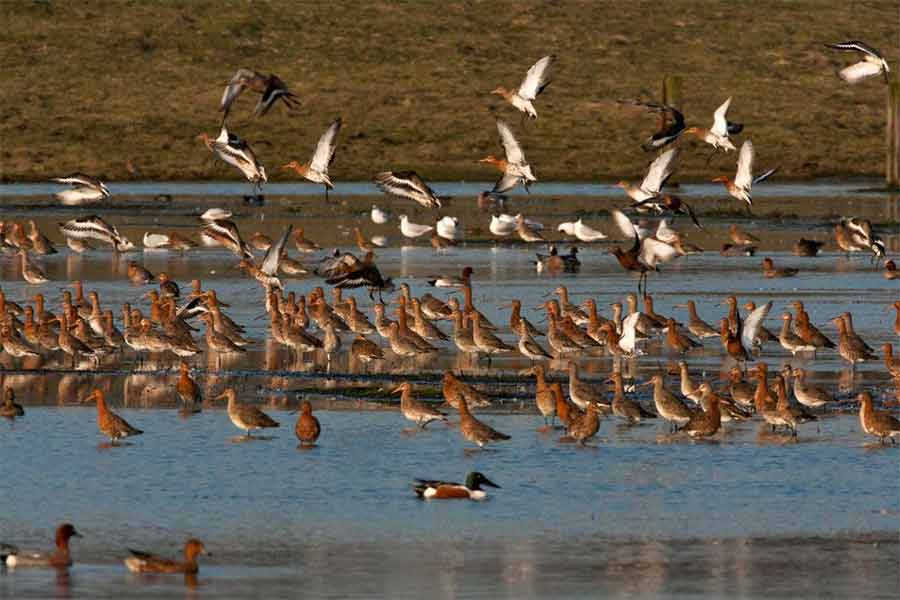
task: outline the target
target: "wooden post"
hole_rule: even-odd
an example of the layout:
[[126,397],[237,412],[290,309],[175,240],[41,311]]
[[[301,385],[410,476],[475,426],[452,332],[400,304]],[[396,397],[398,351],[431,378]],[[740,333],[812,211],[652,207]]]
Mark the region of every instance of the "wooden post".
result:
[[886,185],[888,189],[895,190],[900,189],[900,81],[895,80],[890,82],[887,96],[886,119]]
[[662,93],[662,102],[681,111],[682,109],[682,78],[678,75],[673,76],[668,75],[664,77]]

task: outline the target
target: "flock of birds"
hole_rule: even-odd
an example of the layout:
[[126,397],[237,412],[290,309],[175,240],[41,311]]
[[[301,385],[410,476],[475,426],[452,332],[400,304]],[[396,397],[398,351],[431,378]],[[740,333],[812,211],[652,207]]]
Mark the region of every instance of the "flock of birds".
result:
[[[685,303],[686,319],[658,314],[646,289],[646,275],[672,259],[698,251],[663,218],[652,232],[643,229],[620,210],[611,210],[612,222],[632,245],[611,250],[623,269],[640,273],[638,292],[613,305],[610,318],[599,315],[594,298],[574,306],[563,284],[541,305],[547,324],[542,331],[522,313],[521,301],[511,300],[508,326],[515,339],[503,340],[501,330],[475,306],[473,268],[431,279],[434,291],[415,298],[406,282],[398,286],[377,267],[374,251],[381,245],[354,230],[362,256],[336,250],[309,267],[287,255],[290,247],[307,256],[322,248],[289,225],[277,240],[257,233],[246,243],[228,211],[210,208],[199,219],[200,243],[224,247],[238,256],[240,268],[262,286],[271,339],[296,354],[322,353],[327,371],[349,337],[349,355],[367,365],[393,361],[402,365],[431,359],[449,346],[478,360],[517,353],[532,363],[525,373],[535,381],[535,406],[543,421],[540,431],[565,430],[561,441],[585,445],[598,433],[603,416],[611,415],[629,424],[657,418],[667,422],[673,435],[695,438],[715,436],[725,423],[756,418],[795,437],[801,424],[818,420],[834,401],[834,392],[809,382],[805,369],[786,367],[771,378],[765,361],[754,361],[764,344],[778,344],[787,353],[807,358],[834,351],[850,365],[879,358],[854,329],[850,311],[835,317],[836,343],[817,328],[798,299],[780,317],[782,326],[777,334],[764,327],[774,303],[742,305],[734,295],[727,298],[728,312],[712,325],[700,318],[693,300]],[[20,306],[0,292],[0,343],[5,354],[32,368],[55,356],[96,365],[131,353],[138,357],[169,357],[178,364],[179,376],[174,390],[187,414],[202,410],[204,395],[186,360],[201,353],[239,354],[253,344],[244,327],[227,314],[228,303],[195,279],[184,293],[173,279],[131,260],[126,271],[132,284],[151,285],[147,313],[129,303],[120,307],[121,329],[112,310],[103,308],[99,294],[76,281],[64,292],[57,314],[51,311],[38,291]],[[744,127],[727,119],[731,97],[716,110],[710,128],[686,127],[684,116],[674,107],[651,102],[636,103],[661,115],[661,126],[642,146],[658,153],[641,183],[620,182],[635,212],[687,217],[702,229],[693,208],[663,188],[677,167],[681,135],[694,135],[717,152],[738,150],[732,140]],[[253,113],[262,117],[280,101],[290,109],[298,100],[280,78],[241,68],[228,83],[219,106],[224,116],[219,137],[199,136],[212,154],[238,169],[257,188],[267,181],[266,171],[247,142],[227,130],[224,121],[245,89],[261,95]],[[606,355],[622,361],[653,351],[679,355],[680,394],[668,390],[663,372],[628,386],[617,368],[610,377],[611,397],[597,384],[579,376],[579,358]],[[442,392],[446,405],[458,412],[460,437],[481,448],[510,438],[472,413],[491,404],[490,396],[448,370],[443,373]],[[32,221],[0,223],[0,252],[20,256],[22,278],[37,287],[49,281],[33,257],[57,252],[53,244]],[[481,159],[501,173],[497,183],[478,200],[500,206],[502,195],[521,184],[527,189],[538,180],[509,124],[496,121],[504,156]],[[58,227],[70,251],[80,253],[104,243],[117,253],[130,252],[136,246],[100,216],[75,217]],[[333,186],[329,173],[342,123],[338,118],[327,127],[308,163],[289,162],[282,168],[324,186],[326,199]],[[554,56],[544,56],[531,67],[517,90],[498,87],[493,91],[526,117],[538,118],[534,103],[547,86]],[[374,183],[386,193],[437,211],[443,199],[414,171],[379,172]],[[57,529],[55,550],[48,554],[24,552],[9,544],[0,545],[0,563],[10,566],[70,566],[69,539],[80,534],[68,522]],[[475,471],[462,483],[416,479],[414,493],[424,499],[461,498],[481,500],[495,483]],[[183,561],[136,551],[124,562],[130,571],[196,573],[204,544],[193,538],[185,544]],[[709,381],[695,382],[684,359],[696,349],[717,347],[734,362],[727,387],[717,390]],[[865,219],[847,218],[834,226],[835,244],[845,252],[865,252],[880,260],[886,247]],[[748,138],[740,147],[735,178],[717,177],[732,197],[752,207],[752,186],[776,172],[754,173],[754,146]],[[242,402],[231,386],[208,399],[226,401],[229,420],[246,434],[280,425],[258,407]],[[900,437],[900,422],[887,411],[875,409],[869,391],[858,394],[861,430],[883,442]],[[113,443],[144,433],[111,410],[104,391],[97,388],[81,401],[96,403],[98,429]],[[459,242],[462,234],[457,218],[444,215],[432,225],[419,225],[400,215],[400,233],[411,238],[430,233],[436,250]],[[400,414],[420,428],[449,417],[441,408],[415,398],[413,384],[401,380],[393,392],[400,395]],[[859,52],[864,59],[839,73],[848,83],[890,72],[881,54],[867,45],[856,41],[830,45],[835,49]],[[542,225],[521,215],[493,214],[489,229],[498,238],[515,235],[525,242],[545,242]],[[110,190],[96,177],[77,174],[55,180],[73,186],[57,195],[64,204],[78,204],[108,198]],[[294,432],[302,445],[314,446],[323,430],[308,401],[301,400]],[[536,269],[552,273],[580,271],[576,248],[564,256],[553,249],[537,256]],[[143,247],[187,251],[199,243],[176,233],[147,232]],[[330,302],[322,285],[305,295],[287,292],[281,279],[311,273],[332,287]],[[753,255],[759,240],[733,225],[722,254]],[[607,234],[579,220],[560,224],[558,230],[585,243],[606,240]],[[25,415],[11,388],[5,388],[0,416],[12,419]],[[900,360],[894,360],[891,344],[883,344],[887,375],[900,384]],[[344,289],[366,288],[374,305],[367,314]],[[802,239],[793,247],[796,255],[815,256],[824,242]],[[778,268],[767,257],[761,266],[764,277],[790,277],[797,270]],[[553,365],[561,363],[568,376],[567,387],[547,376]],[[633,392],[641,386],[652,387],[652,406],[644,406]],[[388,223],[392,215],[374,205],[369,217],[376,224]],[[383,293],[399,288],[395,309],[383,302]],[[895,263],[886,261],[884,277],[897,279]],[[891,305],[898,313],[893,332],[900,336],[900,303]],[[460,293],[443,300],[438,290]],[[203,323],[203,344],[194,336]],[[265,252],[258,262],[253,250]]]

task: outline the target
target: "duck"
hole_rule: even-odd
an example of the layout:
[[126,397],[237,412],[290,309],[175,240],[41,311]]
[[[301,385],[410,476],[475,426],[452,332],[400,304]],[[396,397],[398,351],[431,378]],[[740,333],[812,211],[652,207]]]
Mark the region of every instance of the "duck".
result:
[[324,184],[325,200],[328,201],[328,191],[335,189],[327,170],[333,161],[336,148],[336,138],[340,131],[342,124],[341,118],[337,118],[329,126],[319,139],[313,155],[308,163],[301,164],[294,160],[283,166],[282,170],[292,170],[302,177],[312,182]]
[[819,255],[820,250],[826,243],[822,241],[810,240],[801,237],[799,241],[795,242],[792,248],[792,253],[797,256],[812,257]]
[[197,539],[191,538],[184,544],[184,561],[179,561],[132,549],[128,549],[132,556],[123,560],[127,569],[134,573],[175,573],[196,574],[199,569],[197,557],[202,554],[208,554],[203,543]]
[[416,479],[413,487],[417,496],[423,500],[442,499],[465,499],[479,501],[487,499],[487,492],[482,489],[482,485],[499,489],[502,487],[492,482],[479,472],[471,472],[467,475],[465,484],[435,480]]
[[498,86],[490,94],[498,95],[515,108],[523,113],[523,118],[527,117],[535,120],[538,116],[533,103],[549,84],[549,71],[556,59],[556,55],[548,55],[541,58],[530,67],[517,90],[508,90],[504,87]]
[[299,441],[301,446],[311,446],[315,445],[321,433],[321,426],[319,421],[312,413],[312,406],[309,401],[303,400],[300,406],[300,415],[295,424],[295,434]]
[[252,431],[256,429],[271,428],[279,427],[279,423],[254,406],[239,403],[236,398],[236,394],[233,388],[226,388],[221,394],[212,400],[217,400],[227,399],[227,409],[229,418],[237,428],[245,431],[248,438],[252,436]]
[[72,537],[83,537],[71,523],[62,523],[56,528],[55,537],[55,550],[49,553],[35,552],[22,552],[16,546],[9,544],[0,544],[0,563],[10,568],[35,567],[67,568],[73,564],[70,552],[69,543]]
[[13,389],[8,387],[3,389],[3,401],[0,405],[0,417],[11,419],[18,417],[24,416],[25,412],[23,407],[19,404],[15,402],[15,394]]
[[796,276],[799,272],[799,269],[791,267],[776,268],[771,258],[767,257],[763,259],[762,266],[762,270],[764,278],[783,278]]
[[448,275],[436,276],[432,279],[426,280],[427,284],[433,287],[450,288],[461,288],[467,285],[471,285],[471,277],[475,270],[470,266],[465,266],[462,270],[461,274],[459,277]]
[[884,267],[883,278],[889,280],[893,280],[900,279],[900,271],[897,270],[897,266],[893,260],[889,260],[885,262]]

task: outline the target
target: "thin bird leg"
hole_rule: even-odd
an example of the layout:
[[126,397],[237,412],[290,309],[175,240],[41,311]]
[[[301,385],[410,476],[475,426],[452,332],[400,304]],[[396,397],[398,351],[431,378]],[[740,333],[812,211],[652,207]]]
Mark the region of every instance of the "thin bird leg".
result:
[[713,156],[717,153],[717,149],[715,147],[713,150],[708,156],[706,160],[705,166],[707,166],[708,167],[711,160]]

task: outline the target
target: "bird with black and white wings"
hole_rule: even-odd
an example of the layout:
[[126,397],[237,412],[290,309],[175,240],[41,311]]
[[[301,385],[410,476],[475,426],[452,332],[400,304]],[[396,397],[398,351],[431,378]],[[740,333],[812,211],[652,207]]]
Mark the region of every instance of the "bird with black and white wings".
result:
[[270,246],[260,266],[260,270],[267,275],[274,277],[278,270],[281,261],[285,253],[285,246],[293,230],[293,225],[289,225],[279,240]]
[[677,146],[660,154],[651,164],[645,177],[639,186],[622,180],[616,185],[624,190],[633,201],[638,203],[658,197],[664,184],[677,168],[677,161],[681,151]]
[[736,174],[733,181],[726,176],[720,176],[713,179],[714,182],[722,182],[731,196],[746,203],[748,208],[753,205],[751,192],[753,184],[763,181],[775,173],[779,167],[772,168],[758,176],[754,177],[753,172],[755,153],[752,141],[748,139],[742,145],[739,155]]
[[240,170],[248,181],[258,187],[267,180],[265,169],[259,162],[255,154],[247,142],[243,140],[236,135],[228,132],[227,128],[223,126],[218,137],[213,140],[204,132],[198,136],[212,153],[225,162]]
[[389,171],[377,174],[374,181],[377,187],[387,194],[411,200],[426,208],[440,208],[442,204],[440,199],[424,180],[413,171]]
[[686,129],[684,133],[693,135],[699,139],[713,146],[714,150],[723,149],[727,152],[736,149],[728,136],[733,132],[737,133],[743,127],[736,124],[730,124],[726,116],[733,98],[730,97],[718,107],[714,113],[714,121],[712,127],[708,129],[693,127]]
[[291,92],[283,81],[273,73],[267,76],[253,70],[240,68],[227,83],[220,102],[220,111],[224,113],[223,120],[227,117],[233,104],[243,91],[248,88],[262,95],[254,110],[256,116],[264,116],[278,99],[282,100],[289,109],[293,109],[297,105],[296,95]]
[[497,129],[500,136],[500,140],[505,152],[507,163],[506,173],[517,177],[521,179],[527,189],[531,182],[537,181],[530,166],[526,161],[523,149],[510,128],[504,121],[498,119],[496,123]]
[[333,161],[336,148],[336,139],[342,125],[342,118],[336,118],[320,138],[313,155],[308,163],[301,164],[296,161],[292,161],[281,168],[284,169],[292,169],[306,179],[315,183],[322,183],[325,187],[325,198],[328,199],[328,189],[334,189],[327,170]]
[[73,187],[56,193],[54,197],[62,203],[68,205],[78,205],[87,202],[91,202],[101,200],[110,196],[110,192],[102,181],[92,176],[78,172],[67,176],[52,179],[52,181],[59,183],[68,184]]
[[555,55],[549,55],[541,58],[529,69],[524,79],[516,91],[512,91],[502,87],[498,87],[490,93],[503,96],[506,101],[532,119],[537,118],[537,113],[532,103],[549,84],[549,69],[556,59]]
[[118,252],[124,252],[133,248],[133,243],[119,233],[117,229],[96,215],[90,215],[73,219],[58,226],[64,237],[82,241],[95,240],[110,244]]
[[839,71],[839,77],[847,83],[856,83],[866,78],[883,74],[886,83],[889,82],[889,75],[890,69],[886,61],[879,51],[864,42],[856,40],[825,45],[830,48],[845,51],[852,51],[862,54],[862,60]]

